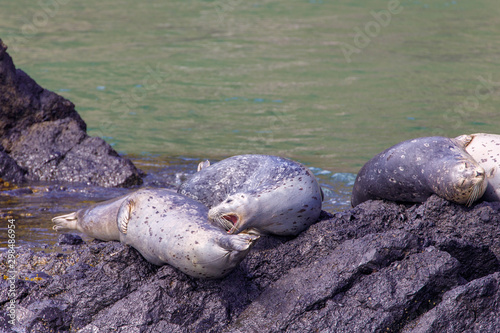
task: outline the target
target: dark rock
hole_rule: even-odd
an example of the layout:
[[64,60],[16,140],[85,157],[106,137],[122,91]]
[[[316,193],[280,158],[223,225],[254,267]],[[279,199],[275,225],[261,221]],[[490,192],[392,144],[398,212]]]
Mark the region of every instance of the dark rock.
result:
[[498,332],[500,325],[500,282],[500,273],[495,273],[490,275],[476,280],[447,292],[443,295],[442,300],[438,305],[426,313],[414,322],[410,322],[402,332],[408,333],[439,332],[447,333],[464,332]]
[[[347,292],[357,289],[362,276],[367,275],[373,277],[373,273],[387,267],[388,265],[404,258],[406,253],[419,249],[419,242],[415,236],[397,231],[380,234],[371,234],[359,239],[346,241],[342,243],[322,259],[307,265],[291,269],[282,277],[270,286],[250,305],[239,316],[234,325],[230,326],[229,332],[259,331],[261,327],[265,327],[272,331],[279,331],[286,330],[291,324],[293,329],[306,332],[318,329],[328,329],[331,321],[324,322],[325,315],[329,316],[343,309],[346,304],[338,304],[348,302],[355,303],[360,301],[365,308],[376,309],[378,304],[366,305],[382,301],[376,298],[369,302],[370,293],[365,290],[354,292],[355,299],[345,297]],[[324,314],[318,317],[318,324],[314,320],[316,316],[311,313],[324,312],[325,307],[329,309]],[[368,286],[372,289],[374,281],[369,281]],[[356,293],[362,293],[367,295],[365,299]],[[353,311],[352,304],[345,307]],[[340,323],[337,317],[336,324],[338,328]],[[294,318],[294,322],[290,322],[288,318]],[[372,328],[364,331],[373,331]]]
[[83,240],[80,236],[73,234],[60,234],[58,238],[58,244],[61,245],[78,245],[83,244]]
[[[470,208],[462,207],[433,196],[422,204],[408,205],[369,200],[353,209],[331,215],[324,213],[320,221],[296,237],[262,237],[238,268],[222,280],[200,280],[189,277],[169,265],[157,267],[148,263],[134,249],[116,242],[92,242],[64,248],[66,253],[34,252],[21,246],[17,251],[17,262],[20,278],[16,283],[16,302],[20,314],[18,328],[40,332],[74,331],[99,332],[310,332],[423,332],[496,331],[499,324],[500,298],[500,203],[480,203]],[[7,280],[0,280],[0,327],[8,328],[6,307],[9,300]],[[22,280],[34,272],[45,272],[41,279]],[[0,255],[0,268],[6,265],[7,253]]]
[[2,180],[14,183],[21,183],[25,181],[25,177],[26,171],[17,164],[15,160],[10,157],[5,151],[3,147],[0,144],[0,177]]
[[17,183],[27,180],[34,181],[52,181],[77,182],[108,187],[117,186],[130,186],[142,183],[141,172],[127,159],[120,157],[102,138],[90,137],[86,134],[86,124],[78,114],[71,102],[56,94],[41,87],[23,71],[15,68],[13,61],[6,51],[7,47],[0,41],[0,147],[0,178]]

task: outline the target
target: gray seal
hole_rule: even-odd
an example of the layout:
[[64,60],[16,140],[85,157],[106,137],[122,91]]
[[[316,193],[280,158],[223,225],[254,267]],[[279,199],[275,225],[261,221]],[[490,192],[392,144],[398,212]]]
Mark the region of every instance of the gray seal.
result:
[[464,143],[466,147],[466,151],[477,161],[479,165],[485,169],[486,173],[486,177],[488,185],[484,194],[481,199],[489,202],[500,201],[500,174],[499,170],[500,166],[500,135],[484,133],[477,133],[475,134],[458,136],[456,139]]
[[209,219],[215,224],[222,226],[232,235],[249,229],[262,234],[289,235],[297,235],[318,220],[321,211],[322,201],[322,191],[316,179],[309,169],[300,163],[282,157],[267,155],[238,155],[223,160],[212,165],[204,167],[178,188],[178,192],[201,202],[210,208]]
[[356,178],[351,197],[351,202],[353,207],[365,201],[370,200],[382,199],[401,202],[424,202],[432,193],[455,203],[470,205],[482,196],[486,188],[485,171],[465,150],[465,145],[461,141],[444,137],[423,137],[398,143],[375,156],[361,168]]
[[[108,230],[118,230],[118,240],[133,247],[140,252],[145,259],[156,265],[170,264],[188,275],[199,278],[220,278],[225,276],[241,262],[259,237],[257,234],[243,233],[236,235],[229,235],[221,228],[213,225],[207,221],[208,208],[196,201],[166,189],[141,189],[123,197],[117,198],[115,204],[105,203],[105,207],[93,206],[86,213],[97,217],[103,213],[103,219],[93,219],[92,227],[84,214],[76,212],[75,217],[83,216],[87,224],[86,230],[92,229],[92,236],[101,240],[101,231],[106,241],[110,238]],[[83,230],[79,227],[80,219],[67,219],[68,215],[53,218],[55,230],[72,229]],[[114,215],[114,219],[108,217]]]

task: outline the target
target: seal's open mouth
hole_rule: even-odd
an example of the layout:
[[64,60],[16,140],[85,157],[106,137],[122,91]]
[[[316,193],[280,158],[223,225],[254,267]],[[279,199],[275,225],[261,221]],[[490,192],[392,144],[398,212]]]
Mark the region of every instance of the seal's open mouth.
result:
[[[221,218],[231,223],[231,227],[230,228],[226,228],[228,229],[227,233],[233,233],[236,229],[236,224],[238,223],[239,219],[237,215],[235,214],[227,214],[220,217],[223,217]],[[225,225],[229,226],[228,224]]]
[[225,213],[218,212],[215,208],[214,210],[210,210],[208,216],[209,220],[218,225],[227,231],[227,233],[232,234],[236,232],[238,223],[240,220],[239,216],[235,213],[232,212],[223,214]]

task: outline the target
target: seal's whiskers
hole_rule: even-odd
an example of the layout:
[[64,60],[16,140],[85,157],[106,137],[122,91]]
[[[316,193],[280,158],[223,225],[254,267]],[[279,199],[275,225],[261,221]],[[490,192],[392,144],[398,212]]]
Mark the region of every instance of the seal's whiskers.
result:
[[233,227],[233,223],[230,221],[224,218],[225,215],[220,214],[216,214],[216,215],[209,219],[211,220],[217,224],[225,230],[228,231]]
[[474,186],[472,191],[466,203],[466,206],[469,207],[477,200],[478,200],[483,193],[483,185],[484,181],[482,181],[474,185]]

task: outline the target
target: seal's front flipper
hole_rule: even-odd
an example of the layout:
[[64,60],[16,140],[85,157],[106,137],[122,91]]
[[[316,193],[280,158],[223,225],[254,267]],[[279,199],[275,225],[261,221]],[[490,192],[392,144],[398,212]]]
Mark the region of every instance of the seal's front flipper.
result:
[[77,225],[78,220],[77,213],[78,212],[74,212],[69,214],[53,217],[52,222],[56,224],[53,227],[54,230],[59,231],[74,230],[78,230]]
[[225,248],[230,251],[236,251],[240,252],[249,250],[255,243],[260,237],[258,234],[240,233],[235,235],[229,235],[223,238],[220,243],[221,247]]
[[118,212],[117,217],[117,225],[118,229],[121,233],[125,235],[127,234],[129,221],[131,217],[132,211],[133,210],[135,206],[135,202],[131,199],[126,199],[121,205]]

